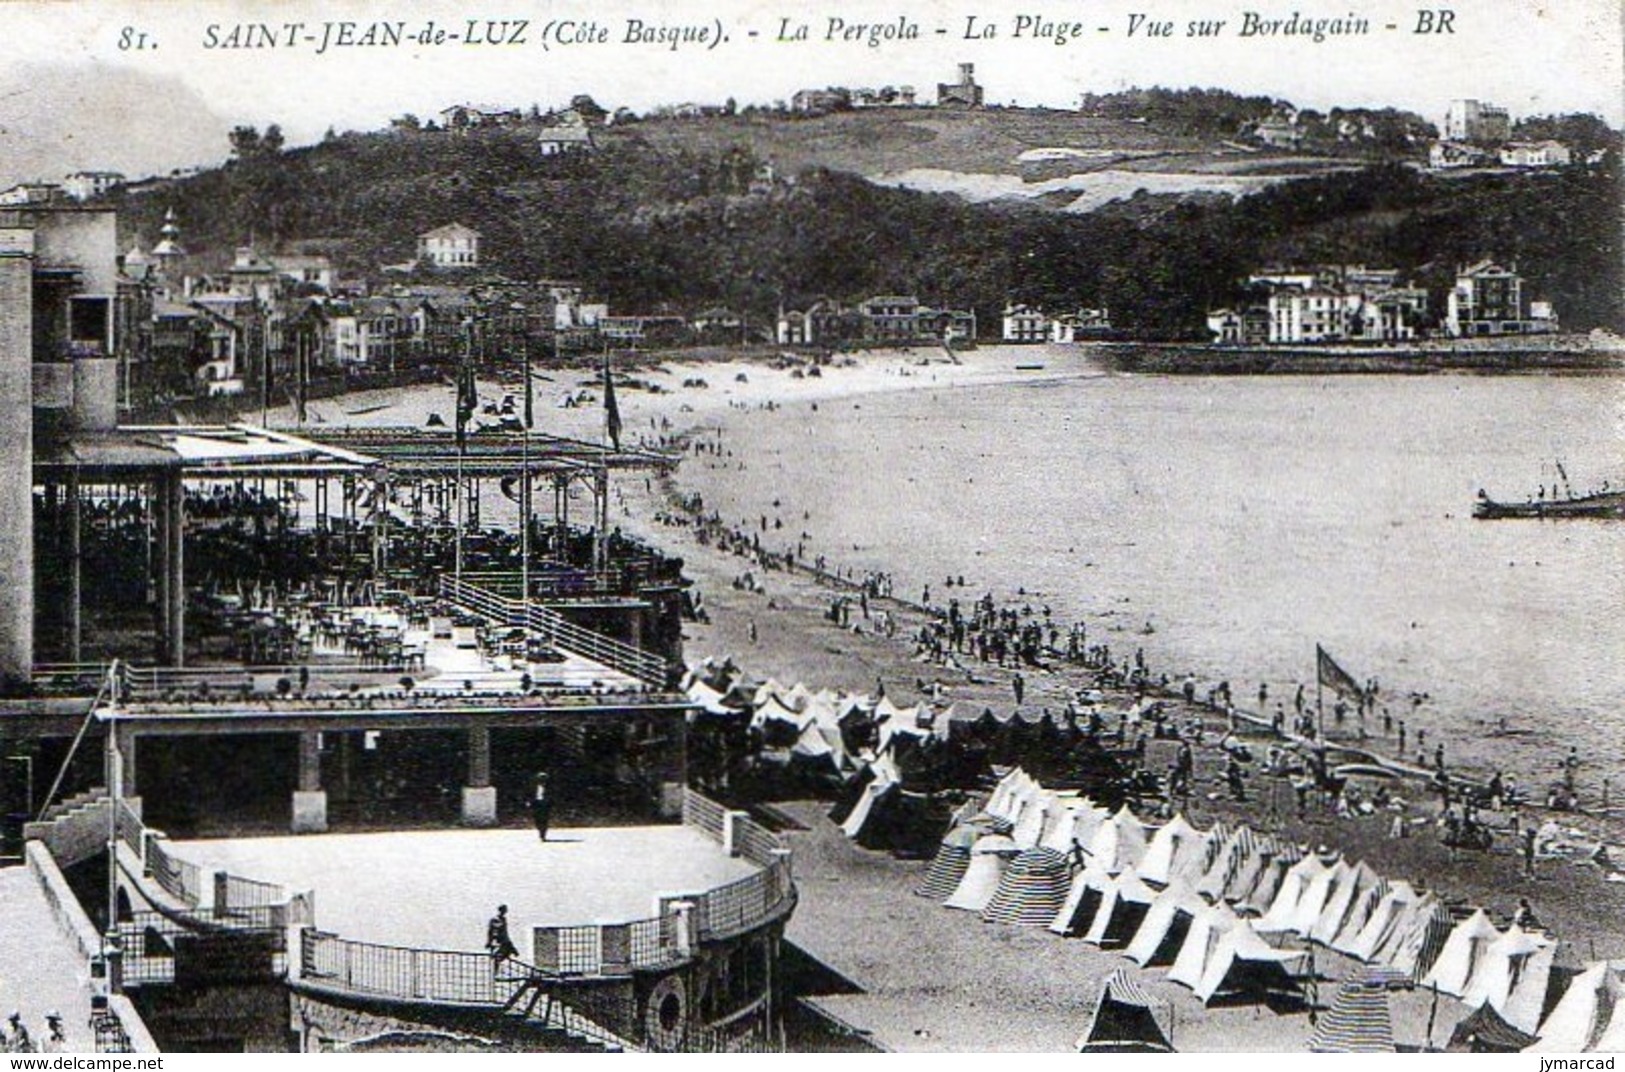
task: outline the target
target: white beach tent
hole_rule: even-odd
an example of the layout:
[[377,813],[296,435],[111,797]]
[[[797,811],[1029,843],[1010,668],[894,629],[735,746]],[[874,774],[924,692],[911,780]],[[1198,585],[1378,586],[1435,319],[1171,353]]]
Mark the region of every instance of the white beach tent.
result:
[[1049,928],[1053,933],[1064,935],[1082,934],[1088,930],[1103,898],[1103,891],[1113,879],[1090,858],[1086,858],[1084,868],[1073,875],[1066,899],[1057,913]]
[[1557,943],[1545,936],[1527,931],[1516,923],[1489,946],[1462,999],[1464,1004],[1473,1007],[1487,1003],[1509,1024],[1528,1034],[1534,1034],[1538,1029]]
[[1352,878],[1353,871],[1352,866],[1340,856],[1306,885],[1295,906],[1290,929],[1302,937],[1308,937],[1320,919],[1325,909],[1342,885]]
[[1296,844],[1271,837],[1261,839],[1252,876],[1239,878],[1230,899],[1236,908],[1263,914],[1273,903],[1290,870],[1304,858],[1305,851]]
[[1387,929],[1395,924],[1402,909],[1416,900],[1418,895],[1408,882],[1401,880],[1390,881],[1378,878],[1379,884],[1366,899],[1368,903],[1363,914],[1357,917],[1359,910],[1359,899],[1340,933],[1330,943],[1333,950],[1361,960],[1369,960]]
[[1253,929],[1250,923],[1237,917],[1229,906],[1221,902],[1207,908],[1193,920],[1183,945],[1167,977],[1190,988],[1205,1005],[1218,993],[1235,984],[1244,972],[1261,970],[1275,976],[1282,986],[1297,986],[1290,978],[1290,967],[1308,955],[1301,951],[1278,950],[1268,945]]
[[1141,880],[1135,870],[1131,867],[1109,880],[1101,891],[1101,903],[1084,937],[1085,941],[1099,945],[1124,946],[1134,936],[1158,893]]
[[1207,906],[1188,881],[1177,879],[1158,894],[1125,951],[1126,955],[1142,966],[1158,963],[1171,963],[1178,953],[1193,921]]
[[947,907],[980,913],[996,892],[1004,870],[1010,858],[1019,852],[1013,841],[1005,835],[989,834],[979,838],[972,848],[970,862],[964,875],[952,894],[943,904]]
[[1160,886],[1167,886],[1175,874],[1189,873],[1194,863],[1199,866],[1205,853],[1204,834],[1189,824],[1181,814],[1177,814],[1151,836],[1146,852],[1137,869],[1142,880]]
[[1599,1041],[1611,1028],[1625,1036],[1625,981],[1621,980],[1619,971],[1604,960],[1589,965],[1571,980],[1568,987],[1538,1030],[1539,1039],[1524,1052],[1575,1053],[1595,1049]]
[[1145,855],[1147,842],[1145,826],[1125,804],[1096,831],[1088,847],[1088,851],[1101,868],[1111,874],[1117,874],[1128,868],[1136,866]]
[[1211,901],[1217,901],[1223,898],[1238,874],[1257,851],[1258,836],[1245,824],[1231,832],[1227,840],[1214,856],[1196,886],[1197,892]]
[[1009,836],[1023,849],[1034,848],[1039,844],[1043,830],[1053,811],[1059,807],[1059,803],[1054,792],[1039,789],[1029,800]]
[[1502,936],[1481,907],[1469,917],[1457,924],[1451,932],[1434,964],[1421,981],[1422,987],[1435,987],[1442,993],[1461,999],[1470,989],[1475,976],[1481,969],[1489,949]]
[[887,780],[877,777],[865,786],[856,803],[841,825],[843,833],[850,839],[857,838],[880,800],[898,788],[899,784],[896,780]]
[[1354,866],[1353,880],[1345,884],[1323,912],[1321,922],[1310,935],[1311,939],[1341,951],[1342,945],[1353,941],[1387,890],[1387,882],[1363,860]]
[[1071,854],[1075,842],[1081,846],[1087,846],[1095,829],[1105,817],[1102,810],[1094,807],[1086,798],[1063,799],[1040,839],[1040,846]]
[[1299,905],[1311,887],[1329,868],[1314,854],[1310,852],[1286,871],[1280,887],[1268,909],[1255,926],[1260,933],[1284,932],[1294,929]]

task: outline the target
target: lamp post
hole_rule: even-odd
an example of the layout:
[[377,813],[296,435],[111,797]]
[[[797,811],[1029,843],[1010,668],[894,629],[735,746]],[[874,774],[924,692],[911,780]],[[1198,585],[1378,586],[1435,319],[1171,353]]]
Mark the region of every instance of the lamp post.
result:
[[519,498],[521,537],[521,586],[522,612],[528,620],[530,565],[531,477],[529,469],[529,441],[533,415],[529,335],[525,304],[516,300],[510,307],[517,321],[522,360],[522,379],[524,406],[521,433],[522,455],[522,469]]

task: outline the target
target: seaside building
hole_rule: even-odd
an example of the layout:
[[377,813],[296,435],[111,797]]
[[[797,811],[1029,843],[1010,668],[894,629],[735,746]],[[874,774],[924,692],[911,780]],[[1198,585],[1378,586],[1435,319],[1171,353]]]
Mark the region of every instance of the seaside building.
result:
[[1051,324],[1050,318],[1042,312],[1024,305],[1006,306],[1002,316],[1001,340],[1005,342],[1016,343],[1034,343],[1048,341]]
[[1436,141],[1429,148],[1429,167],[1439,170],[1476,166],[1489,162],[1491,158],[1487,150],[1467,143],[1452,141]]
[[965,108],[978,108],[984,105],[984,87],[978,84],[974,78],[974,63],[959,63],[958,68],[958,80],[953,83],[938,83],[936,103],[938,107]]
[[800,113],[814,115],[838,111],[851,107],[851,95],[845,88],[830,87],[822,89],[802,89],[793,94],[791,101],[791,110]]
[[1549,302],[1535,301],[1530,297],[1525,281],[1514,265],[1508,268],[1491,259],[1485,259],[1458,270],[1455,283],[1448,295],[1445,328],[1451,336],[1462,337],[1548,333],[1558,331],[1558,314]]
[[1114,333],[1114,328],[1107,308],[1081,308],[1075,312],[1057,316],[1052,320],[1050,330],[1050,341],[1057,343],[1072,343],[1108,337]]
[[75,171],[64,178],[63,188],[67,195],[77,200],[89,200],[102,197],[122,187],[127,179],[122,172],[101,170]]
[[566,113],[566,120],[543,130],[538,137],[538,144],[543,155],[587,154],[596,150],[590,127],[574,111]]
[[[19,968],[101,980],[108,1048],[334,1049],[393,1032],[494,1040],[523,1049],[721,1050],[768,1047],[777,1036],[778,943],[796,898],[786,849],[773,833],[687,790],[686,722],[694,706],[681,691],[681,563],[609,529],[614,478],[671,464],[668,456],[489,426],[463,438],[444,428],[321,429],[317,435],[238,424],[120,425],[117,393],[135,272],[150,281],[148,258],[132,250],[120,270],[113,210],[64,201],[0,209],[0,438],[10,449],[0,469],[0,741],[41,775],[25,792],[5,781],[4,851],[28,855],[27,896],[50,905],[78,940],[72,966],[42,959]],[[257,298],[204,288],[180,302],[160,295],[147,318],[156,335],[172,320],[190,356],[201,324],[216,325],[224,374],[260,345],[242,320]],[[510,824],[529,811],[539,771],[549,772],[574,831],[567,847],[519,830],[472,835],[457,828]],[[354,315],[357,348],[367,316],[406,315],[394,298],[366,305],[307,299],[283,328],[291,335]],[[500,898],[515,902],[514,955],[504,961],[478,946],[479,922]],[[479,525],[481,494],[517,488],[524,537]],[[80,898],[61,875],[105,862],[108,899]],[[377,910],[382,896],[415,905],[411,918]],[[239,259],[252,287],[266,275],[251,257]],[[598,817],[640,819],[639,826],[593,826]],[[503,876],[497,887],[465,881],[471,872]],[[531,488],[553,491],[551,517]]]
[[417,260],[421,264],[436,268],[465,269],[480,265],[480,232],[458,222],[452,222],[419,235],[417,242]]
[[1503,165],[1524,168],[1537,168],[1565,166],[1572,162],[1572,152],[1562,143],[1551,139],[1533,142],[1509,142],[1501,147],[1499,159]]
[[1493,104],[1473,99],[1457,99],[1449,104],[1442,132],[1443,140],[1484,145],[1497,145],[1508,140],[1511,133],[1511,124],[1508,111]]

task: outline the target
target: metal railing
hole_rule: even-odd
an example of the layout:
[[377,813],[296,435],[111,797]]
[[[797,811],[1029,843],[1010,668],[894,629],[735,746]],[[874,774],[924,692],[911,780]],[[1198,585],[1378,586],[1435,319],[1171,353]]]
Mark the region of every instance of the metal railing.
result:
[[189,908],[195,908],[201,903],[203,895],[201,873],[196,864],[172,855],[158,838],[149,838],[145,864],[157,885],[169,895]]
[[582,655],[652,686],[664,687],[668,674],[667,662],[658,656],[575,625],[558,613],[530,602],[509,599],[469,581],[442,574],[439,584],[439,594],[472,612],[506,626],[526,628],[541,637],[546,644]]
[[[306,927],[300,933],[300,976],[306,981],[354,993],[446,1004],[503,1008],[511,1004],[525,988],[544,986],[548,978],[536,968],[515,959],[497,959],[486,953],[408,948],[356,941]],[[544,991],[547,999],[533,1015],[541,1025],[612,1048],[630,1048],[630,1042],[562,1002],[556,992]]]

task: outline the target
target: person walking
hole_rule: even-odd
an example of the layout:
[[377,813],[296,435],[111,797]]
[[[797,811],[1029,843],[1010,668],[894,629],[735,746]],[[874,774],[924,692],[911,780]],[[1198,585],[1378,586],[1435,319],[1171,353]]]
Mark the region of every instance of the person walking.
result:
[[517,950],[511,939],[507,916],[508,906],[503,904],[498,906],[497,912],[488,923],[487,930],[486,947],[495,962],[499,962],[517,956]]
[[530,806],[533,820],[540,839],[544,843],[547,839],[550,818],[551,804],[547,774],[544,770],[535,775]]

